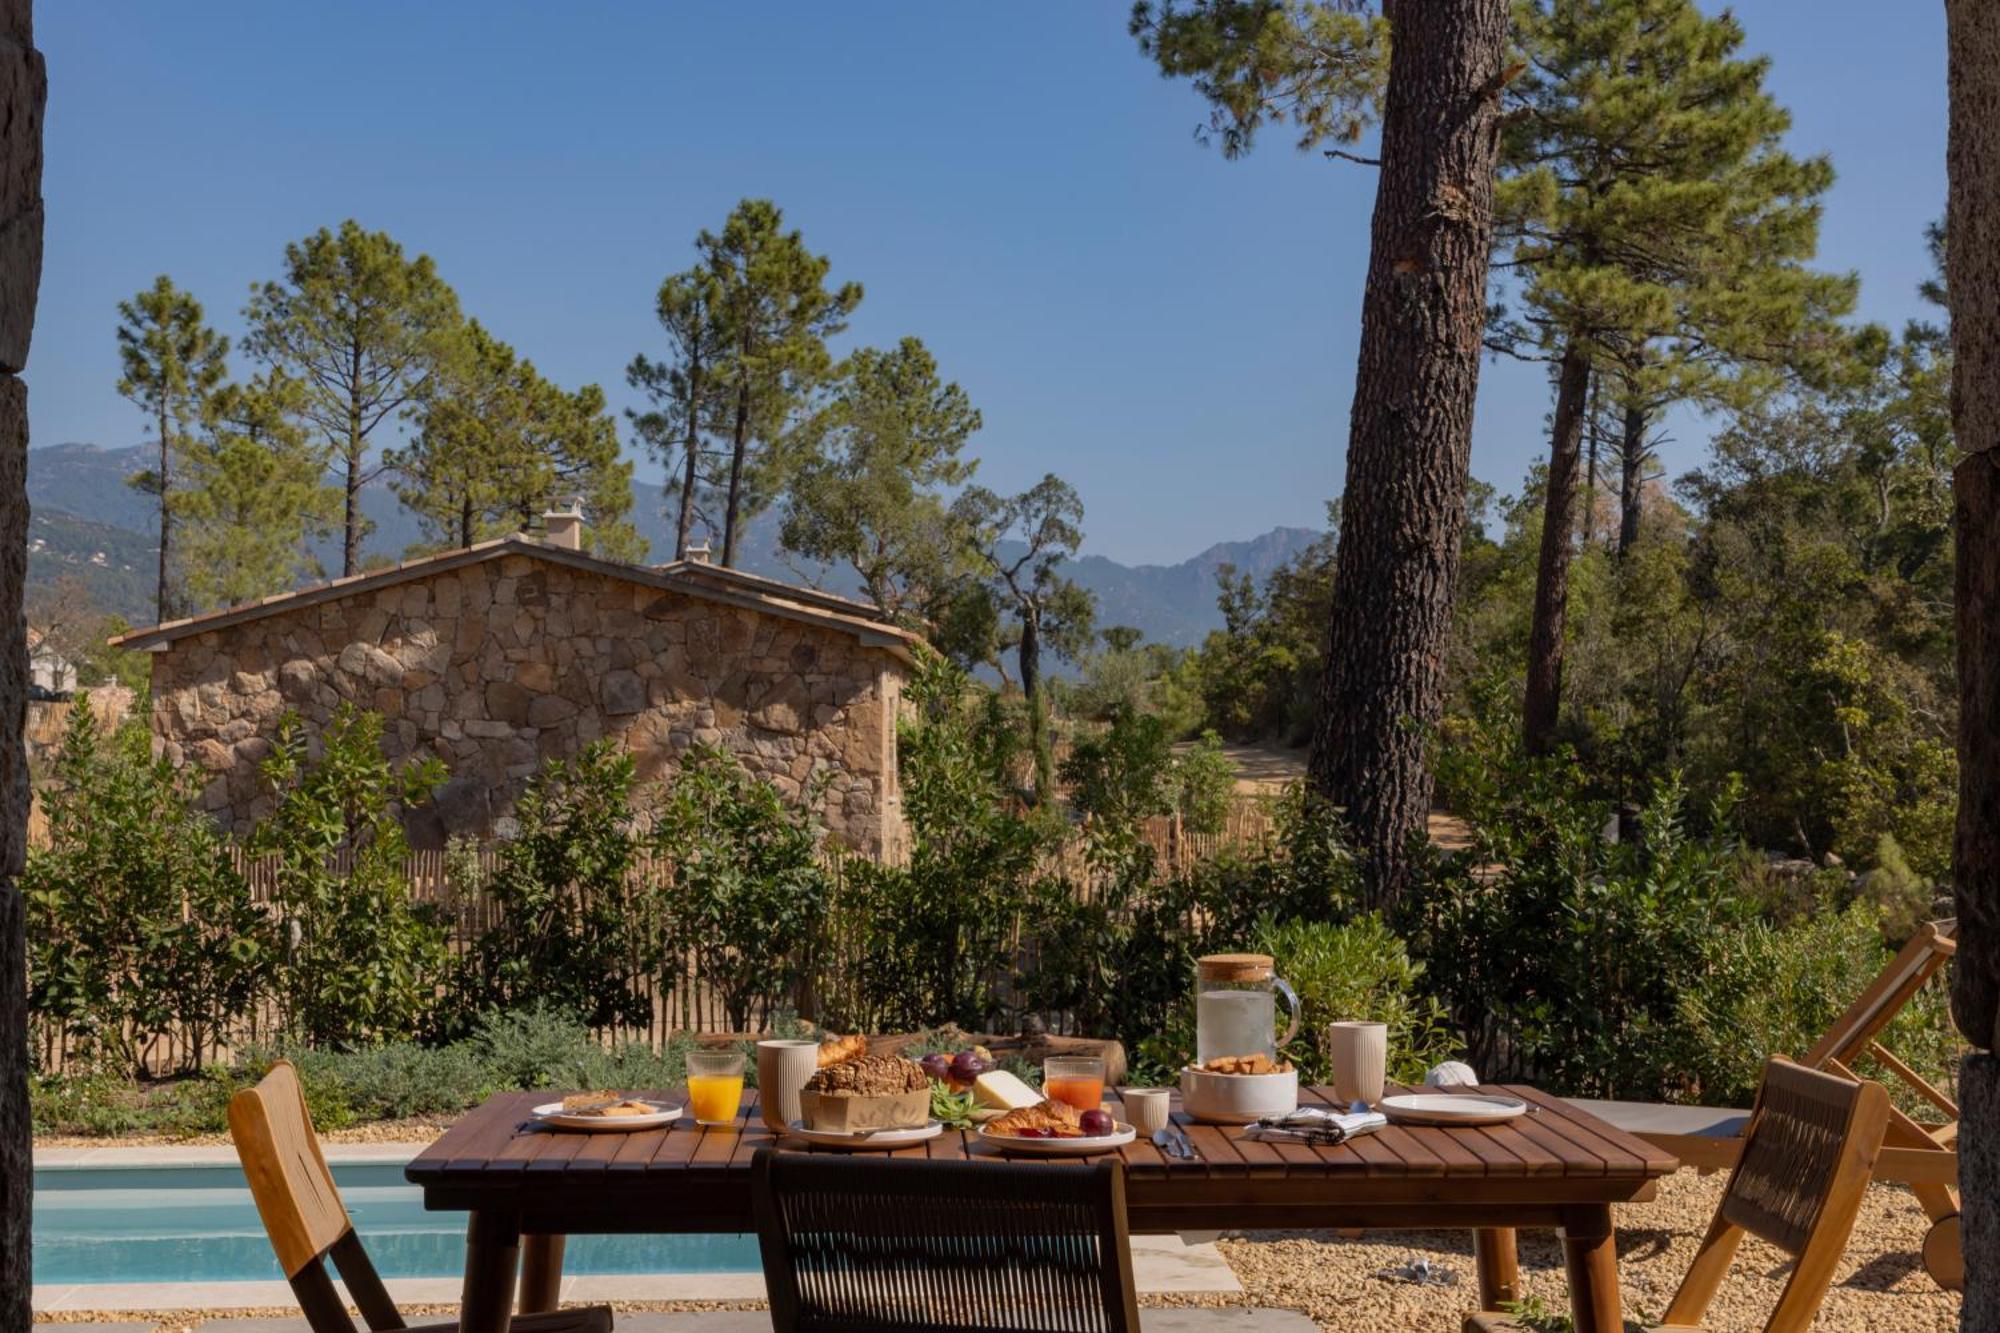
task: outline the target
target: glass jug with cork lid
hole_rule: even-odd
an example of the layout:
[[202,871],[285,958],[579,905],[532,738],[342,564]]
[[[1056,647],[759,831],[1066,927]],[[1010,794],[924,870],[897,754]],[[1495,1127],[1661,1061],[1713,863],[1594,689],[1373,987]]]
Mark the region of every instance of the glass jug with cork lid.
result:
[[[1278,1047],[1291,1041],[1300,1027],[1299,1001],[1293,989],[1275,974],[1273,957],[1260,954],[1216,954],[1197,958],[1195,985],[1197,1036],[1196,1064],[1222,1057],[1262,1054],[1275,1060]],[[1281,993],[1287,1003],[1289,1024],[1283,1036],[1276,1036],[1276,999]]]

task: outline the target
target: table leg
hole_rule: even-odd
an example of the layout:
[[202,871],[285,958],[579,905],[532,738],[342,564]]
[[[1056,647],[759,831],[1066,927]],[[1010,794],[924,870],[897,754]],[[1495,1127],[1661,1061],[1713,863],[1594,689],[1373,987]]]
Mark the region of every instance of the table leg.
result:
[[1571,1296],[1572,1323],[1576,1333],[1621,1333],[1624,1328],[1618,1276],[1615,1233],[1608,1204],[1565,1210],[1562,1230],[1564,1255]]
[[566,1237],[562,1235],[529,1234],[521,1238],[521,1271],[518,1311],[523,1314],[553,1311],[558,1308]]
[[1518,1301],[1521,1296],[1519,1276],[1516,1232],[1511,1229],[1481,1229],[1473,1231],[1474,1248],[1479,1290],[1479,1309],[1486,1311],[1498,1311],[1504,1304]]
[[520,1238],[516,1217],[510,1213],[482,1210],[471,1213],[467,1233],[467,1257],[461,1304],[461,1333],[507,1333],[511,1320]]

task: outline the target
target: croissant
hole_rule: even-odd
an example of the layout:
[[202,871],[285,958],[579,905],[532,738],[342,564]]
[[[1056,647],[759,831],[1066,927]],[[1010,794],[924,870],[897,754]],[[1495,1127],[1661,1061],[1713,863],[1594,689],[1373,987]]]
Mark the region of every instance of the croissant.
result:
[[844,1037],[832,1037],[821,1043],[818,1050],[818,1067],[824,1068],[864,1057],[868,1052],[868,1039],[862,1035],[857,1034]]

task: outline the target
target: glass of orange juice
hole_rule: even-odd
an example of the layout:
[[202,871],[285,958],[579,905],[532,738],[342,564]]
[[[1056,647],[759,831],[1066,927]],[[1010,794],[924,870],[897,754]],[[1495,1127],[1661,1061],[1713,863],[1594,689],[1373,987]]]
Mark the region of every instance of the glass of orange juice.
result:
[[1097,1057],[1048,1057],[1044,1063],[1044,1078],[1043,1091],[1048,1098],[1068,1104],[1079,1112],[1101,1109],[1106,1069],[1104,1060]]
[[733,1125],[739,1117],[744,1084],[745,1056],[741,1051],[699,1050],[688,1053],[687,1060],[689,1102],[696,1123],[703,1125]]

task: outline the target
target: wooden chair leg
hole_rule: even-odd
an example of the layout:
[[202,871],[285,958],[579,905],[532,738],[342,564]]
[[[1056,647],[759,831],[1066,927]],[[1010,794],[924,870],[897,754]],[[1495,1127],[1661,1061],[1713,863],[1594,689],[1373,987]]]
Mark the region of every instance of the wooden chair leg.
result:
[[1497,1311],[1505,1304],[1521,1300],[1516,1232],[1511,1229],[1480,1229],[1473,1232],[1475,1260],[1478,1279],[1480,1310]]
[[515,1290],[519,1245],[519,1229],[514,1215],[488,1211],[474,1211],[469,1219],[467,1235],[467,1262],[461,1300],[461,1333],[508,1333]]
[[1608,1205],[1572,1209],[1565,1212],[1562,1236],[1571,1299],[1572,1323],[1575,1333],[1624,1333],[1617,1268],[1615,1234]]
[[529,1234],[521,1239],[521,1273],[518,1309],[522,1314],[555,1311],[559,1305],[566,1237],[560,1235]]

